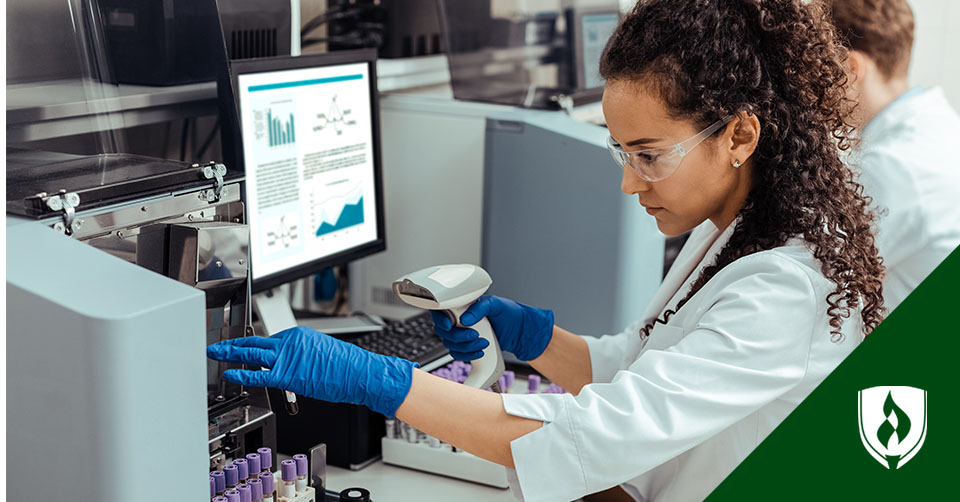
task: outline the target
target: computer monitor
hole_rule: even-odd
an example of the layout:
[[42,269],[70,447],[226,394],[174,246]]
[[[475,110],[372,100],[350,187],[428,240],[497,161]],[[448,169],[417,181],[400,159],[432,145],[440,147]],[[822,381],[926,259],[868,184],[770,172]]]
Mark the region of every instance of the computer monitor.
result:
[[575,82],[577,89],[582,91],[602,88],[605,84],[599,73],[599,65],[602,54],[609,39],[614,32],[619,22],[620,14],[616,8],[606,9],[576,9],[571,9],[568,19],[572,27],[573,40],[571,49],[574,55]]
[[242,159],[245,175],[245,200],[250,232],[250,259],[253,293],[261,292],[304,276],[386,249],[381,180],[381,162],[375,49],[300,56],[235,61],[231,63],[231,77],[239,116]]

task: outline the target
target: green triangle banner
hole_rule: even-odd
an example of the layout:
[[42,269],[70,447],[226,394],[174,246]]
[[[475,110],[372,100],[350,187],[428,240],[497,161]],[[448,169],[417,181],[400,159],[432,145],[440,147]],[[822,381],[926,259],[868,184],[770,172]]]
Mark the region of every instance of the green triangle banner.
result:
[[816,389],[740,465],[706,500],[713,501],[738,500],[899,500],[932,499],[960,500],[958,481],[960,477],[960,361],[960,251],[959,247]]

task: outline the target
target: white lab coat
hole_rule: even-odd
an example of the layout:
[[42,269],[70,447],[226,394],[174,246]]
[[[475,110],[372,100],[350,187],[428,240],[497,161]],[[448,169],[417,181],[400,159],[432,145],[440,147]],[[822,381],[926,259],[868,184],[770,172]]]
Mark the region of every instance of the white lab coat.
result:
[[[587,338],[594,380],[577,394],[502,395],[504,408],[508,414],[544,421],[543,427],[511,442],[516,471],[511,473],[513,492],[529,501],[569,501],[625,482],[624,488],[640,501],[701,501],[860,343],[862,323],[858,310],[842,327],[843,341],[832,343],[825,299],[835,287],[821,274],[819,265],[802,242],[795,240],[782,247],[741,258],[722,269],[665,325],[658,323],[647,340],[640,340],[637,322],[618,335]],[[704,265],[711,262],[732,233],[733,225],[721,233],[709,220],[693,232],[645,313],[645,322],[659,315],[665,307],[674,308]]]
[[960,243],[960,157],[956,154],[957,143],[960,138],[960,118],[947,101],[940,88],[912,90],[891,103],[867,124],[862,135],[862,156],[859,162],[865,193],[873,197],[873,207],[878,210],[876,246],[887,270],[884,285],[885,304],[890,312],[906,298]]

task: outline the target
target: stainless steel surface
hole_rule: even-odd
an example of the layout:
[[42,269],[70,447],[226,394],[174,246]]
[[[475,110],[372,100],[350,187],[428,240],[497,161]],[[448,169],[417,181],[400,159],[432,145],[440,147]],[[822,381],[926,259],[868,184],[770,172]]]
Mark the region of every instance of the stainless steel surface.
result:
[[[181,282],[203,289],[212,288],[226,281],[245,281],[248,274],[246,260],[249,250],[249,228],[243,224],[228,222],[198,222],[196,223],[171,225],[170,232],[169,276]],[[206,278],[204,276],[204,271],[209,271]]]

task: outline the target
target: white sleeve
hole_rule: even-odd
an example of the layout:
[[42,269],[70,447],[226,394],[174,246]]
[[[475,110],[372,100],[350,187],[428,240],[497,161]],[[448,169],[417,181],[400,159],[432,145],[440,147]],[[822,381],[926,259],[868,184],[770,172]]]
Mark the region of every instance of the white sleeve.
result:
[[659,325],[650,338],[649,347],[628,369],[618,372],[611,383],[589,384],[577,395],[502,395],[507,414],[545,421],[541,428],[511,442],[512,454],[525,501],[573,500],[632,479],[699,444],[787,392],[804,377],[814,326],[825,308],[804,271],[788,259],[754,256],[743,258],[723,269],[700,293],[714,295],[696,327],[678,343],[661,350],[653,348],[657,330],[680,328]]
[[625,354],[631,351],[626,348],[634,343],[642,345],[642,341],[639,337],[639,332],[642,322],[638,321],[631,324],[621,332],[615,335],[605,335],[601,337],[581,336],[587,342],[592,371],[591,382],[600,383],[610,382],[618,371],[628,366],[629,362],[624,360]]
[[923,215],[923,201],[910,171],[910,166],[889,153],[872,151],[865,154],[860,162],[862,172],[860,181],[864,188],[864,192],[873,199],[871,206],[875,211],[877,229],[875,239],[875,244],[886,268],[892,268],[924,247],[927,241]]

